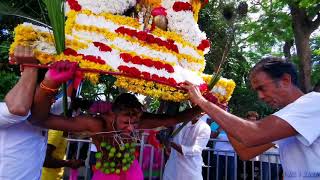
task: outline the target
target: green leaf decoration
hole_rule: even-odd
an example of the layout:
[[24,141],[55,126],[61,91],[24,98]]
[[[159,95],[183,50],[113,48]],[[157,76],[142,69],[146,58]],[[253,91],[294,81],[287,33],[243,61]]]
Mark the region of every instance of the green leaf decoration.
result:
[[65,28],[64,30],[65,24],[64,5],[64,0],[43,0],[47,8],[48,12],[49,19],[51,24],[54,36],[55,45],[57,53],[58,54],[62,53],[64,51],[65,47]]
[[210,82],[208,85],[208,89],[211,90],[216,84],[219,80],[222,74],[223,69],[220,69],[218,72],[213,74]]
[[[64,0],[43,0],[47,8],[49,18],[52,28],[54,36],[55,45],[57,53],[58,54],[62,53],[65,49],[65,25]],[[63,102],[64,116],[67,116],[67,87],[65,83],[62,85],[63,97]]]

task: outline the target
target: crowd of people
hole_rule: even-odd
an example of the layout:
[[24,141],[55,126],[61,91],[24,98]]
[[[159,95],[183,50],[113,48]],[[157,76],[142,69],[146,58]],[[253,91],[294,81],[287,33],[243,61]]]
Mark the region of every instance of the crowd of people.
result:
[[[44,75],[41,71],[33,67],[25,67],[18,82],[7,94],[4,102],[0,102],[0,180],[33,180],[40,179],[43,166],[49,168],[72,167],[76,168],[84,164],[80,161],[66,161],[54,154],[60,154],[58,146],[62,147],[61,151],[65,151],[65,142],[50,137],[48,142],[48,129],[60,130],[51,132],[60,138],[64,132],[89,132],[93,134],[99,132],[121,131],[128,134],[137,129],[150,129],[163,126],[179,128],[181,122],[189,122],[173,139],[169,138],[163,143],[171,152],[164,169],[163,179],[169,180],[202,179],[202,152],[211,137],[215,136],[229,141],[233,148],[242,160],[249,160],[277,146],[280,156],[284,179],[320,179],[320,129],[317,124],[320,116],[320,106],[317,105],[320,100],[320,93],[312,92],[305,94],[299,89],[296,69],[292,63],[284,59],[273,57],[267,57],[258,62],[252,69],[249,76],[252,88],[256,91],[260,99],[278,111],[273,114],[258,120],[258,115],[252,114],[246,118],[238,117],[222,109],[204,98],[201,93],[198,86],[185,82],[181,87],[187,91],[191,102],[197,106],[172,116],[159,114],[151,114],[143,111],[143,107],[135,95],[128,93],[123,93],[116,98],[112,105],[99,110],[99,114],[95,116],[87,115],[81,115],[66,117],[53,111],[58,102],[54,102],[55,96],[61,84],[73,78],[77,67],[76,63],[64,61],[54,63]],[[98,169],[94,169],[92,179],[126,179],[139,180],[143,179],[143,172],[136,159],[128,170],[115,173],[107,174]],[[19,63],[38,63],[30,48],[18,46],[15,50],[13,60]],[[198,120],[204,111],[217,125],[209,126],[206,122]],[[93,135],[93,141],[98,149],[102,140]],[[49,173],[44,173],[42,179],[48,179]],[[227,158],[233,161],[235,157],[231,155]]]

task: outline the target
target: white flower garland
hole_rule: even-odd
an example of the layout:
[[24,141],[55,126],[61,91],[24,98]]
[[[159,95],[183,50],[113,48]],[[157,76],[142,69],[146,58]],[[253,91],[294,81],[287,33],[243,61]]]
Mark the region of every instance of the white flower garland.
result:
[[[130,8],[135,6],[137,2],[136,0],[77,0],[77,1],[81,6],[84,10],[85,9],[89,10],[95,14],[105,13],[118,14],[122,14],[127,10]],[[71,10],[67,2],[66,5],[66,13],[67,13]]]
[[[177,12],[173,10],[173,7],[174,3],[179,1],[182,2],[186,2],[190,3],[190,1],[188,0],[162,0],[162,1],[161,5],[166,9],[168,22],[168,29],[181,35],[185,38],[184,39],[188,41],[194,45],[197,46],[202,42],[200,41],[207,39],[205,33],[201,31],[196,21],[194,20],[192,11],[181,11]],[[207,50],[203,52],[207,53],[209,51]]]

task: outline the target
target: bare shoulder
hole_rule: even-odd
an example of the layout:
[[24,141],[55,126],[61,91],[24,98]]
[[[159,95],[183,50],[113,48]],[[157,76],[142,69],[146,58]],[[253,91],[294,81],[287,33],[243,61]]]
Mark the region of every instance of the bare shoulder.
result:
[[104,127],[104,123],[102,118],[98,116],[94,117],[89,115],[80,115],[82,116],[77,116],[76,119],[77,119],[77,123],[83,124],[87,126],[89,131],[92,132],[98,132],[102,131]]

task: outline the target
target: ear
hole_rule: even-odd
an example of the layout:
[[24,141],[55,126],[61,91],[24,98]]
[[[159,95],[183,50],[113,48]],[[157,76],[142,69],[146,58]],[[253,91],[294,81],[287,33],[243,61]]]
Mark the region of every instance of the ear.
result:
[[288,74],[286,73],[282,76],[281,81],[283,86],[286,87],[293,85],[292,84],[291,80],[291,76]]

